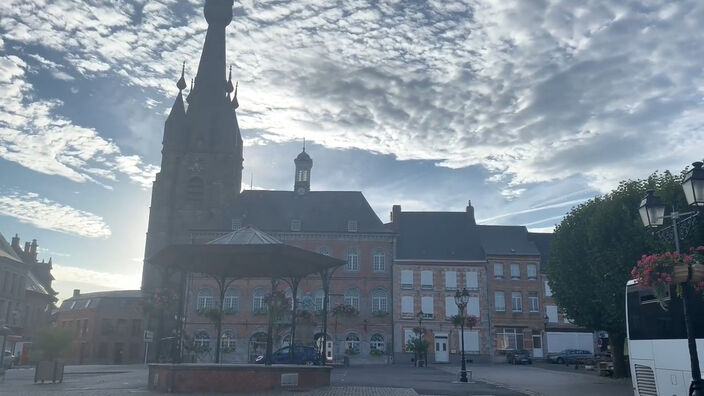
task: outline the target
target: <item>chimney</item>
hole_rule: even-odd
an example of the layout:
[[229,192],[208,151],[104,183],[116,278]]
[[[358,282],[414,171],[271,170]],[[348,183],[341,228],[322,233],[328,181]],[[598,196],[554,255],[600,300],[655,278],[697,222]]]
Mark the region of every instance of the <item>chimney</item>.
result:
[[392,211],[390,215],[390,218],[393,232],[394,231],[398,231],[399,226],[399,222],[401,211],[401,205],[393,205],[392,207]]
[[34,261],[36,261],[37,257],[37,249],[38,245],[36,239],[33,239],[30,248],[30,258]]
[[17,233],[15,235],[12,239],[11,245],[16,251],[21,249],[20,246],[20,239]]
[[80,294],[80,289],[74,289],[73,292],[73,296],[71,297],[78,297]]
[[25,242],[24,248],[24,252],[25,254],[29,254],[30,248],[30,244],[31,246],[30,242]]
[[468,200],[468,204],[466,208],[466,210],[467,216],[471,225],[476,225],[474,210],[473,206],[471,204],[471,200]]

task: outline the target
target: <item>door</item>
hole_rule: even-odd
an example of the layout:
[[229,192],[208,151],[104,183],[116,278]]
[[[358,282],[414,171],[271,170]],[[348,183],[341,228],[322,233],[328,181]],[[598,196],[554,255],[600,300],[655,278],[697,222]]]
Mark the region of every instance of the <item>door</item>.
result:
[[435,335],[435,361],[439,363],[444,363],[449,362],[448,337],[447,335]]
[[533,357],[536,358],[542,358],[543,356],[542,340],[542,336],[540,335],[533,335]]

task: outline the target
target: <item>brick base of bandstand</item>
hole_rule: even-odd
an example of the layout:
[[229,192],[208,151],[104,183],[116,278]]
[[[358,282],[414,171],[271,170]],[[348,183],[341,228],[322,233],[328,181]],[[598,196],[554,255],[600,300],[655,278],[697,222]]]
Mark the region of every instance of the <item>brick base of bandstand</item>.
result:
[[306,390],[330,386],[331,367],[327,366],[275,365],[270,366],[251,364],[149,364],[149,390],[172,393],[191,392],[255,392],[285,390]]

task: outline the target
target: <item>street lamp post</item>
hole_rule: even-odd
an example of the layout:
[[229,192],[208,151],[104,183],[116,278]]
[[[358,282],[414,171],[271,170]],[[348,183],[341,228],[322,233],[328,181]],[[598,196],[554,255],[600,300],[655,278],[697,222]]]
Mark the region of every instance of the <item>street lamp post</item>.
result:
[[[649,190],[641,202],[639,209],[639,214],[644,225],[649,228],[654,228],[663,225],[665,217],[671,219],[672,225],[653,233],[665,241],[674,240],[676,252],[680,254],[680,232],[684,238],[696,221],[698,211],[680,212],[674,208],[669,215],[665,215],[665,204],[660,198],[654,195],[654,191]],[[692,275],[691,263],[688,263],[689,271],[688,278],[682,285],[683,290],[682,297],[685,325],[687,334],[692,380],[689,390],[689,396],[704,396],[704,384],[702,380],[693,324],[690,298],[691,294],[691,287],[690,282]],[[704,169],[702,169],[702,162],[695,162],[692,169],[685,175],[682,185],[688,204],[696,208],[704,206]]]
[[[419,336],[419,340],[418,344],[419,348],[422,347],[422,341],[423,331],[422,324],[424,312],[421,309],[416,315],[419,324],[418,329]],[[419,351],[418,352],[418,359],[416,360],[420,360],[420,358],[424,358],[424,354],[422,350],[421,350]],[[418,362],[419,367],[422,367],[420,362]],[[425,362],[425,363],[427,367],[427,362]]]
[[460,382],[468,383],[465,354],[464,335],[464,321],[465,323],[464,310],[468,304],[469,298],[469,292],[464,287],[461,293],[458,289],[456,292],[454,298],[459,311],[460,318],[461,332],[460,336],[461,338],[461,371]]

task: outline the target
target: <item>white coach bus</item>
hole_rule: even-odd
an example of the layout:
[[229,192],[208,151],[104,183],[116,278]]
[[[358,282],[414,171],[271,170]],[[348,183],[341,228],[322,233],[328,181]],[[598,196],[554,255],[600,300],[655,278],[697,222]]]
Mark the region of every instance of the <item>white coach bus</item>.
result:
[[[662,308],[651,289],[639,286],[636,281],[632,280],[627,283],[626,298],[627,338],[633,387],[635,396],[688,396],[691,379],[691,369],[682,303],[672,287],[666,310]],[[700,367],[704,367],[704,298],[698,293],[691,303],[692,318],[694,325]]]

